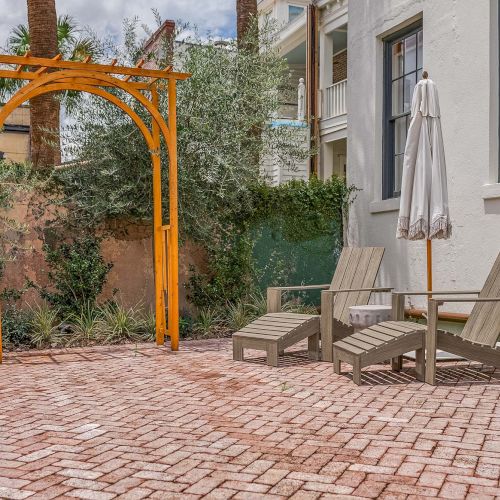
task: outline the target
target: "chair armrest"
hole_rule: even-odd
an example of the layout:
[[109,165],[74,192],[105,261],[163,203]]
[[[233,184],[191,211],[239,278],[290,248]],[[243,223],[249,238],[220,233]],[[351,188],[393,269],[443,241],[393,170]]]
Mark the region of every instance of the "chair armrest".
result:
[[330,287],[330,284],[326,284],[322,285],[308,285],[300,286],[278,287],[271,287],[267,288],[267,313],[276,313],[281,311],[282,307],[282,292],[287,291],[301,291],[319,289],[326,289]]
[[295,291],[306,290],[323,289],[327,289],[332,285],[328,284],[323,284],[319,285],[309,285],[289,286],[269,287],[268,289],[284,291],[292,291],[297,290]]
[[392,292],[394,288],[388,287],[374,287],[372,288],[367,288],[349,289],[327,290],[327,292],[330,292],[336,294],[340,293],[359,292],[367,291],[379,293],[388,292]]
[[458,302],[462,303],[471,302],[500,302],[500,297],[474,298],[450,298],[446,297],[444,298],[434,299],[430,299],[438,303],[438,305],[442,305],[446,302]]
[[414,296],[420,295],[423,296],[428,295],[426,296],[435,295],[451,295],[474,294],[479,294],[481,290],[466,290],[464,291],[403,291],[394,291],[393,293],[397,295]]

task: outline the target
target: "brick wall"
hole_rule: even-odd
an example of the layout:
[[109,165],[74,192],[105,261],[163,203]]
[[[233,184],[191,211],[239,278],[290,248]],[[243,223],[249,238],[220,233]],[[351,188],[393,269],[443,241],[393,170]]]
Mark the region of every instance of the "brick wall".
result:
[[[170,20],[166,20],[149,39],[145,43],[143,49],[145,55],[154,54],[163,60],[162,65],[165,66],[173,62],[173,55],[174,39],[176,26],[174,21]],[[150,60],[145,63],[143,67],[149,69],[164,69],[156,67],[155,61]]]
[[347,79],[347,49],[333,56],[333,83],[337,83],[343,80]]

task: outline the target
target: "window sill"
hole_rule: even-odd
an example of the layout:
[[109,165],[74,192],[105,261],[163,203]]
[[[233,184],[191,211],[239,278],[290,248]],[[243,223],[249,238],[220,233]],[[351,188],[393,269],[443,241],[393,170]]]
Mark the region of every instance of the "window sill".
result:
[[484,200],[499,199],[500,197],[500,183],[497,183],[493,184],[486,184],[482,186],[482,197]]
[[378,213],[391,212],[395,211],[399,211],[400,205],[400,198],[393,198],[377,201],[372,201],[369,206],[369,210],[371,214]]

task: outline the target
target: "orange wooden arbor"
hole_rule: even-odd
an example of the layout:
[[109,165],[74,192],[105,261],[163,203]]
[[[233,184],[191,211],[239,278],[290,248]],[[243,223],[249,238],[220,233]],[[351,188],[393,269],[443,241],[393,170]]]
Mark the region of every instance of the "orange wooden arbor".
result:
[[[69,90],[82,91],[102,97],[117,106],[129,116],[141,131],[150,151],[153,169],[154,276],[155,286],[156,343],[163,346],[165,335],[170,336],[172,350],[178,350],[179,338],[178,267],[178,190],[176,112],[176,81],[188,79],[189,74],[173,72],[171,67],[161,70],[143,68],[143,59],[134,67],[118,66],[115,59],[109,65],[93,64],[88,57],[84,62],[63,61],[60,54],[51,59],[33,57],[28,53],[24,56],[0,55],[0,64],[15,65],[16,69],[0,69],[0,77],[27,80],[27,84],[20,88],[0,110],[0,129],[13,110],[30,99],[43,94]],[[164,138],[169,158],[169,225],[163,225],[162,217],[161,157],[161,134]],[[132,108],[114,94],[110,93],[108,89],[122,89],[142,105],[151,117],[151,130]],[[158,87],[168,89],[168,117],[166,122],[159,111]],[[2,354],[0,325],[0,363]],[[166,308],[168,312],[168,323],[165,312]],[[130,81],[135,77],[140,81]]]

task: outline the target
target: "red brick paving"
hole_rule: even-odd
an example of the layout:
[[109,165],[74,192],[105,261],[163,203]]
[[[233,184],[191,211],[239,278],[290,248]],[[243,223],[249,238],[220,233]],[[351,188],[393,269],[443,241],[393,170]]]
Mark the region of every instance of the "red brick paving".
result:
[[308,361],[301,351],[287,355],[279,370],[265,365],[261,357],[249,363],[232,362],[229,340],[185,342],[177,354],[149,345],[127,346],[9,354],[0,369],[0,498],[176,499],[311,499],[374,498],[395,499],[428,497],[486,499],[500,498],[500,373],[477,365],[458,363],[440,367],[437,388],[414,381],[412,369],[396,374],[379,365],[364,374],[364,386],[356,387],[347,376],[334,376],[331,364]]

